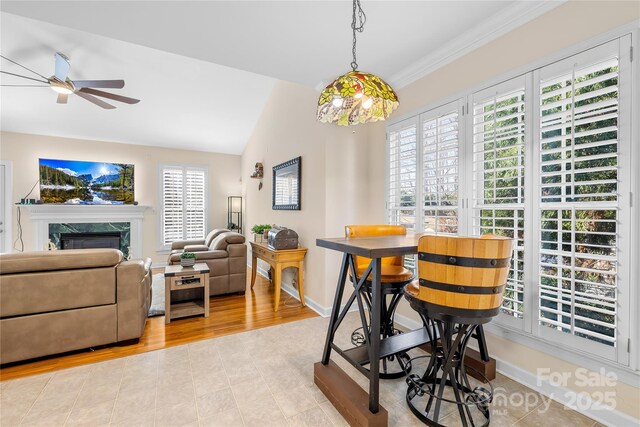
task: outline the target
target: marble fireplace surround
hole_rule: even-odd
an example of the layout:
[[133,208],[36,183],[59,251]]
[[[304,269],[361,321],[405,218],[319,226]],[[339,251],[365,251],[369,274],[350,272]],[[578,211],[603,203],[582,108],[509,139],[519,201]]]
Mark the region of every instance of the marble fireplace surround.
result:
[[147,206],[133,205],[65,205],[43,204],[41,205],[23,205],[19,206],[29,212],[29,217],[34,227],[33,241],[35,250],[48,250],[50,224],[118,223],[130,223],[130,245],[132,258],[142,258],[142,224]]

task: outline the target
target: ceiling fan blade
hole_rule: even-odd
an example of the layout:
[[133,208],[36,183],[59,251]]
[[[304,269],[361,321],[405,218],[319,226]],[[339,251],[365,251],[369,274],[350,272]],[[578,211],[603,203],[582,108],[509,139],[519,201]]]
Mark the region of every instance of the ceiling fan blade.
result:
[[57,103],[60,104],[67,104],[68,96],[68,94],[64,94],[60,93],[57,97]]
[[33,78],[26,76],[0,70],[0,73],[10,75],[17,77],[31,80],[36,81],[42,83],[49,83],[48,80],[42,80]]
[[129,104],[135,104],[141,101],[140,100],[132,98],[110,93],[99,90],[88,88],[82,88],[78,91],[85,93],[102,97]]
[[62,82],[65,82],[67,78],[70,69],[70,65],[68,57],[56,51],[55,55],[55,72],[54,74],[56,78]]
[[123,88],[125,83],[124,80],[74,80],[73,83],[76,88],[113,88],[118,89]]
[[116,107],[101,100],[101,99],[94,97],[96,96],[91,95],[78,91],[74,93],[88,101],[93,103],[105,109],[115,109]]

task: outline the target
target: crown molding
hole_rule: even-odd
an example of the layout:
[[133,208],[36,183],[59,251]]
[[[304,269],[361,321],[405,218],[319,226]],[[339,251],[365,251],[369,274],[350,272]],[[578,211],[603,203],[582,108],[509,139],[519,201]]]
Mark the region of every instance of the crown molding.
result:
[[482,22],[416,62],[402,71],[392,76],[388,81],[396,90],[416,81],[421,78],[486,44],[563,4],[568,0],[546,0],[541,2],[519,1],[489,19]]

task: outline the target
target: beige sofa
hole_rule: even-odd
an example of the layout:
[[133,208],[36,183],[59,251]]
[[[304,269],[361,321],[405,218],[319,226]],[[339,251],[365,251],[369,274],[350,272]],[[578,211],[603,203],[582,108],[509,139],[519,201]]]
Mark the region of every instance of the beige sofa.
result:
[[[244,293],[246,289],[247,249],[244,235],[224,229],[215,229],[209,233],[205,239],[173,242],[167,264],[180,264],[180,254],[184,251],[194,252],[196,256],[196,262],[202,262],[208,264],[210,271],[210,296],[239,292]],[[177,300],[191,299],[193,292],[179,291],[183,293],[176,296]]]
[[122,253],[114,249],[88,249],[45,252],[31,252],[0,255],[0,363],[7,363],[139,338],[143,332],[151,299],[151,260],[123,261]]

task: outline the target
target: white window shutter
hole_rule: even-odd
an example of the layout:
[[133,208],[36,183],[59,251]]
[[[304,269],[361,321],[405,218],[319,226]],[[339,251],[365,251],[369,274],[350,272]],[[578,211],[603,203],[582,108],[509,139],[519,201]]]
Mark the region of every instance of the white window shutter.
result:
[[172,168],[162,168],[162,195],[163,199],[162,226],[162,242],[164,246],[169,245],[174,241],[182,239],[184,235],[183,196],[183,173],[182,169]]
[[409,123],[401,123],[389,131],[389,146],[388,205],[389,223],[404,225],[409,232],[416,232],[417,172],[417,151],[418,147],[417,136],[417,125],[414,120]]
[[490,234],[503,235],[514,239],[514,248],[509,275],[503,298],[502,313],[516,319],[521,327],[525,309],[524,301],[525,227],[525,137],[526,133],[525,96],[525,78],[517,78],[473,95],[472,127],[473,143],[473,231],[475,235]]
[[173,241],[182,240],[201,239],[205,237],[206,231],[206,206],[207,202],[206,187],[206,170],[199,168],[191,168],[179,166],[163,166],[161,168],[162,180],[162,245],[167,248]]
[[458,234],[459,228],[459,202],[461,129],[459,121],[460,117],[460,111],[459,102],[457,101],[423,114],[421,118],[422,136],[422,192],[423,206],[421,231],[438,234]]
[[203,239],[206,233],[205,214],[206,203],[205,188],[206,173],[202,170],[186,170],[185,200],[186,204],[186,213],[185,238],[189,240],[192,239]]
[[595,60],[591,52],[583,56],[542,69],[538,83],[539,93],[539,191],[540,203],[539,220],[541,248],[539,254],[539,321],[542,336],[562,341],[582,339],[582,346],[604,345],[612,350],[598,352],[614,359],[617,342],[618,295],[621,211],[619,185],[620,180],[619,77],[619,61],[616,54],[601,56]]

